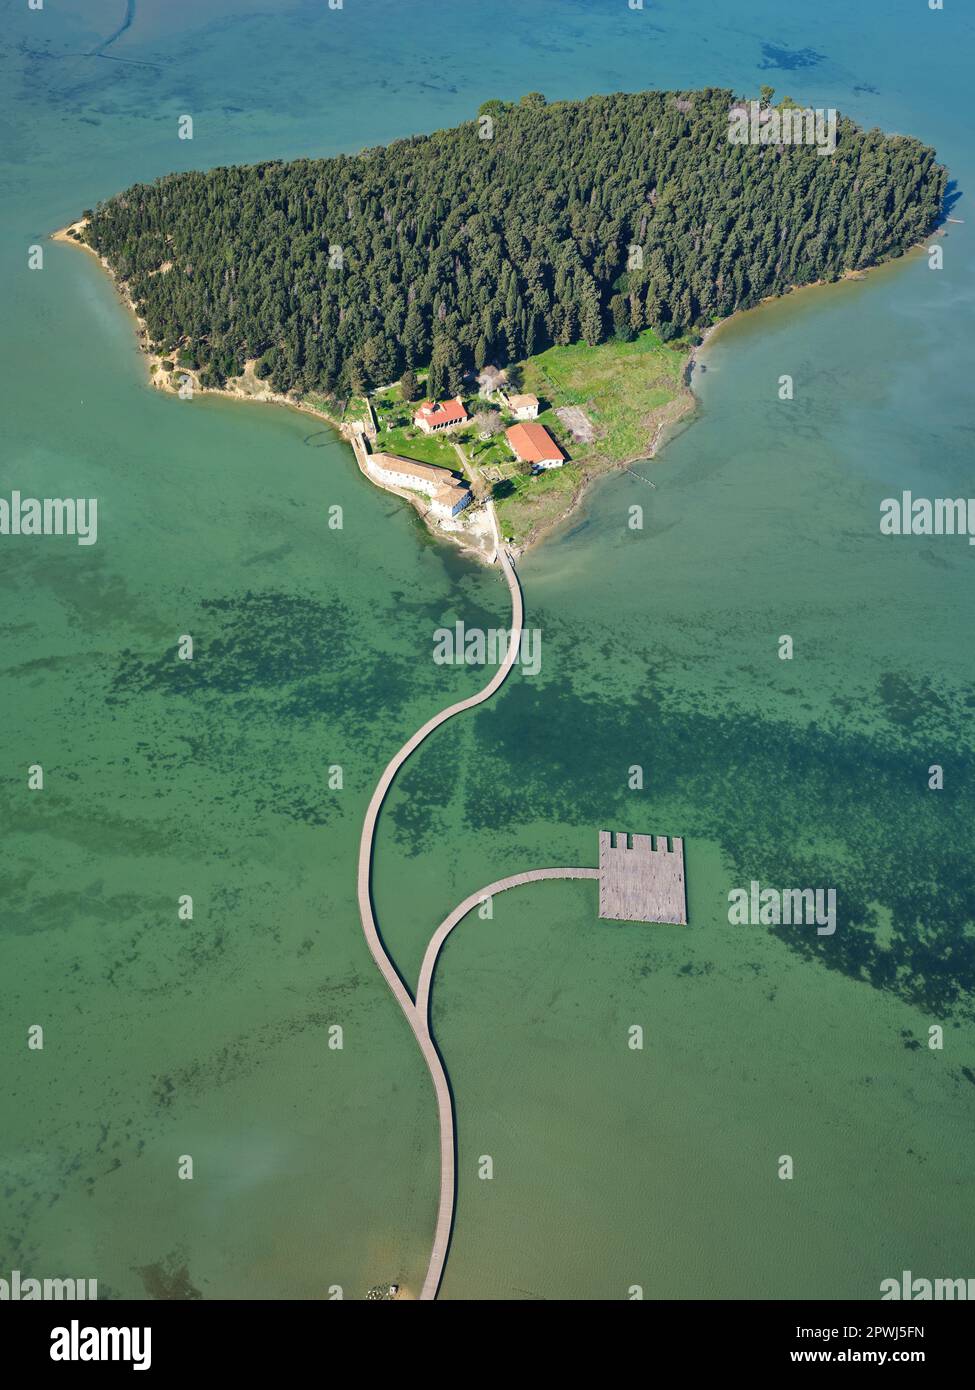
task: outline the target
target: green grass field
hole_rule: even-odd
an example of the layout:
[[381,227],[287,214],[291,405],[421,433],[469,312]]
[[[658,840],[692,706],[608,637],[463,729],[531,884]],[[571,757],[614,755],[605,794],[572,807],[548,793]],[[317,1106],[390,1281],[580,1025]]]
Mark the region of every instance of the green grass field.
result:
[[[683,380],[688,344],[665,344],[649,329],[632,342],[613,341],[592,348],[583,343],[554,347],[521,363],[522,390],[537,395],[545,407],[538,417],[569,457],[570,464],[529,478],[506,473],[516,490],[496,505],[504,534],[520,544],[530,540],[539,530],[547,528],[567,511],[574,496],[587,479],[627,461],[647,456],[659,426],[677,418],[688,406]],[[591,444],[577,443],[555,412],[560,406],[579,406],[594,426],[596,437]]]
[[413,427],[397,426],[388,429],[385,425],[380,429],[374,448],[378,452],[387,452],[456,471],[460,471],[460,462],[456,452],[447,438],[440,435],[428,436]]
[[583,471],[571,462],[561,468],[548,470],[533,476],[512,474],[505,479],[505,484],[515,488],[511,496],[496,499],[496,510],[502,535],[521,544],[537,530],[547,528],[556,522],[568,509],[583,480]]
[[500,434],[485,442],[472,435],[464,444],[465,450],[474,463],[481,467],[491,465],[502,468],[505,472],[512,471],[515,465],[514,456],[503,434]]
[[[632,342],[609,342],[592,348],[583,343],[554,347],[522,364],[524,389],[537,395],[550,407],[539,417],[576,461],[618,463],[638,457],[648,448],[665,411],[682,393],[688,346],[665,344],[649,329]],[[579,405],[596,427],[597,438],[592,445],[575,444],[554,413],[554,408],[567,405]]]

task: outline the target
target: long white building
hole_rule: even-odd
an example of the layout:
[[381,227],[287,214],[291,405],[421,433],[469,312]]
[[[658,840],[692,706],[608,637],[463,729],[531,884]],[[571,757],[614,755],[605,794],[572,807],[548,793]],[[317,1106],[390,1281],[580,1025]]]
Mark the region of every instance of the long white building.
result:
[[457,515],[473,500],[469,486],[447,469],[383,452],[368,456],[367,466],[370,473],[381,483],[424,493],[431,498],[430,510],[435,516],[449,518]]

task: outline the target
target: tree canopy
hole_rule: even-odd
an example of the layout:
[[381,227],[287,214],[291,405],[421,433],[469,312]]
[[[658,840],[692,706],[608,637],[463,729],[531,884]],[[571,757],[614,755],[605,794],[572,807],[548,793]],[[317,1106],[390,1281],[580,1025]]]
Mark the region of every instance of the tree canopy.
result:
[[517,104],[489,101],[472,123],[338,158],[266,163],[176,174],[122,192],[96,207],[84,234],[132,293],[154,345],[167,353],[180,350],[202,365],[204,384],[220,384],[252,358],[276,390],[358,392],[429,363],[431,394],[454,393],[467,370],[523,358],[556,343],[630,336],[650,326],[669,339],[792,287],[872,265],[906,250],[929,232],[940,214],[947,176],[931,150],[913,138],[863,130],[841,117],[836,152],[823,157],[810,145],[741,145],[728,140],[731,91],[710,88],[699,92],[618,94],[550,104],[533,92]]

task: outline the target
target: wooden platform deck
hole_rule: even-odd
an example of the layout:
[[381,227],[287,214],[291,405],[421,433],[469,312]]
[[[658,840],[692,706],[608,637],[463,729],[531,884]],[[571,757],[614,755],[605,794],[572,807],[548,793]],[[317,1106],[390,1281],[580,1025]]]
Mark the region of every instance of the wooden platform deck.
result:
[[655,846],[650,835],[618,833],[599,831],[600,892],[599,897],[599,915],[602,919],[687,925],[683,843],[682,837],[674,837],[670,849],[667,836],[657,836]]

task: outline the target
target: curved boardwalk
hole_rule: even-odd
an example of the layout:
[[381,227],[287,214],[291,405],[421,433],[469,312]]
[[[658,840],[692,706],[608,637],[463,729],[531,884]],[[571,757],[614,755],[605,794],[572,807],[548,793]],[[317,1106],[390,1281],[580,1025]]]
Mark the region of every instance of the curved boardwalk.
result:
[[414,1004],[381,940],[372,906],[370,885],[374,835],[381,806],[399,769],[417,747],[437,728],[456,714],[474,707],[490,698],[505,680],[517,656],[523,616],[522,594],[510,558],[502,548],[499,553],[503,570],[512,599],[512,625],[505,657],[488,684],[479,692],[446,708],[429,720],[405,743],[389,762],[382,774],[367,808],[361,834],[358,864],[358,902],[363,930],[372,956],[412,1025]]
[[420,744],[446,720],[489,699],[505,680],[517,657],[523,618],[522,595],[510,557],[500,542],[493,507],[489,508],[498,543],[497,553],[512,599],[512,619],[507,652],[494,675],[481,691],[444,709],[424,724],[397,752],[382,773],[367,809],[361,833],[358,866],[358,902],[362,927],[373,958],[394,995],[416,1039],[428,1067],[437,1097],[440,1130],[441,1178],[437,1223],[430,1261],[420,1297],[427,1301],[436,1298],[449,1244],[453,1215],[455,1182],[454,1123],[452,1099],[448,1079],[429,1029],[429,998],[436,958],[449,932],[474,907],[493,894],[526,882],[552,878],[598,878],[598,869],[540,869],[502,879],[465,899],[441,924],[428,945],[421,969],[416,1003],[408,991],[382,941],[373,909],[370,884],[376,825],[384,799],[400,767]]
[[444,1085],[438,1083],[437,1075],[431,1067],[437,1097],[440,1134],[441,1176],[438,1214],[432,1252],[420,1299],[434,1299],[438,1290],[449,1245],[452,1226],[456,1178],[455,1173],[454,1118],[451,1093],[430,1030],[429,1005],[433,976],[438,956],[445,940],[454,927],[474,908],[495,894],[530,882],[549,879],[599,879],[599,869],[563,867],[531,870],[496,881],[462,901],[439,926],[427,946],[419,974],[413,1028],[419,1039],[418,1027],[422,1028],[424,1035],[437,1059],[439,1073],[444,1079]]
[[599,868],[579,867],[560,867],[530,870],[498,880],[464,899],[438,927],[427,946],[421,966],[418,982],[415,1009],[429,1023],[429,1000],[436,963],[444,941],[456,925],[474,908],[498,893],[531,882],[555,879],[600,879]]

